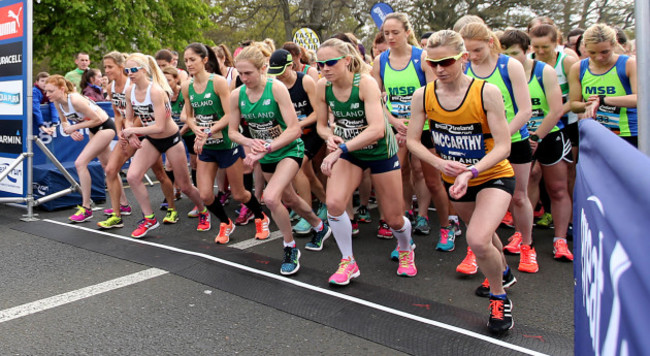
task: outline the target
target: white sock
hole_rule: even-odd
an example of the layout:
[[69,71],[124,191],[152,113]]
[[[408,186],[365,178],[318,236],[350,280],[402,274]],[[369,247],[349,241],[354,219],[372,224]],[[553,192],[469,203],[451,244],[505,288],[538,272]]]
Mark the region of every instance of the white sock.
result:
[[456,215],[449,215],[449,221],[453,221],[454,223],[458,223],[459,221],[459,217]]
[[316,227],[312,227],[312,228],[315,232],[319,232],[323,229],[324,225],[323,227],[323,222],[322,219]]
[[295,248],[296,246],[295,240],[293,240],[290,242],[283,241],[284,248],[285,247],[290,247]]
[[398,251],[411,251],[411,245],[410,243],[411,239],[411,224],[409,220],[405,217],[403,217],[404,223],[402,227],[396,230],[397,229],[390,228],[398,242]]
[[553,241],[554,243],[559,240],[564,240],[566,243],[567,241],[565,237],[554,237]]
[[352,243],[352,225],[349,216],[345,210],[342,215],[338,216],[333,216],[328,213],[328,221],[336,242],[338,246],[343,258],[348,258],[353,256]]

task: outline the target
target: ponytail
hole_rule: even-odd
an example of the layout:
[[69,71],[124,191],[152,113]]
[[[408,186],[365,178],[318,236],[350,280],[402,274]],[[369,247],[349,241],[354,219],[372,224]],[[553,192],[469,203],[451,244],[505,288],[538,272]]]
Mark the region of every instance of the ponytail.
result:
[[147,55],[146,57],[150,70],[151,77],[153,82],[157,84],[166,92],[170,95],[173,95],[173,91],[169,85],[164,74],[158,65],[153,56]]

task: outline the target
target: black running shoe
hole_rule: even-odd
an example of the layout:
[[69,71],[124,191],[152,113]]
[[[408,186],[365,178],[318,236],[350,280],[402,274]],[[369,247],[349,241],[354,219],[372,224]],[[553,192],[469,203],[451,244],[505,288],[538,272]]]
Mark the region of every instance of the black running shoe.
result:
[[488,329],[491,333],[500,334],[510,330],[514,325],[512,314],[513,302],[508,298],[502,299],[491,296],[489,308],[490,314],[487,325]]
[[[490,287],[487,277],[482,284],[476,289],[475,294],[481,297],[488,298],[490,295]],[[502,280],[503,286],[505,290],[515,284],[517,280],[512,273],[512,269],[510,268],[505,276],[504,275]]]

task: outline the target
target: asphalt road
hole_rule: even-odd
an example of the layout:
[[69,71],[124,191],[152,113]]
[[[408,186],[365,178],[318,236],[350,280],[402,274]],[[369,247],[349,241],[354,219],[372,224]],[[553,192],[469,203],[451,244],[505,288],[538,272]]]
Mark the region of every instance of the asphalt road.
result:
[[[196,232],[197,220],[183,217],[193,206],[184,196],[177,204],[182,216],[179,224],[162,226],[146,237],[144,245],[128,237],[139,219],[139,208],[125,220],[126,227],[96,234],[96,222],[103,218],[97,210],[92,221],[76,225],[68,224],[67,217],[73,213],[73,208],[50,212],[38,211],[41,221],[28,223],[19,220],[25,209],[0,204],[0,259],[2,263],[0,299],[0,342],[3,354],[136,354],[140,355],[219,354],[327,354],[392,355],[401,353],[418,354],[470,354],[494,351],[503,354],[535,353],[573,354],[573,265],[552,260],[552,230],[534,230],[541,272],[534,275],[514,272],[519,282],[508,291],[514,303],[515,328],[506,336],[495,338],[486,333],[487,300],[474,296],[473,291],[483,280],[482,275],[462,276],[454,272],[466,249],[464,238],[458,238],[456,251],[449,253],[434,251],[436,225],[429,236],[415,236],[418,274],[414,279],[395,276],[396,263],[388,259],[396,241],[375,238],[376,222],[361,225],[361,233],[354,241],[355,253],[362,275],[345,288],[331,288],[326,278],[336,270],[340,255],[333,239],[328,240],[320,253],[302,249],[308,238],[296,238],[302,252],[301,269],[295,276],[283,277],[279,273],[282,248],[280,239],[249,245],[254,234],[253,224],[238,227],[227,247],[216,246],[213,241],[217,228],[209,232]],[[113,280],[148,274],[155,275],[108,290],[80,297],[69,295]],[[162,195],[158,186],[149,187],[152,202],[160,202]],[[499,233],[504,240],[514,231],[500,228]],[[518,256],[508,256],[509,263],[516,270]],[[235,203],[230,203],[226,210],[234,218]],[[61,305],[53,305],[55,295],[64,300]]]

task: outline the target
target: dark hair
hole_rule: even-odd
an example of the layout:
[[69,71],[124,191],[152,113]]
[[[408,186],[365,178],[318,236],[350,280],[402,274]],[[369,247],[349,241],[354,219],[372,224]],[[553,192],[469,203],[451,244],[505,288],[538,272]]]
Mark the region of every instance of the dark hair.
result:
[[426,32],[422,34],[420,39],[422,40],[423,39],[427,39],[434,33],[431,31],[427,31],[429,32]]
[[302,54],[301,47],[297,44],[294,42],[289,42],[291,41],[283,43],[282,48],[290,52],[293,57],[301,58]]
[[45,72],[39,72],[36,77],[36,79],[37,81],[43,78],[47,78],[51,75],[49,73]]
[[208,58],[208,61],[205,66],[206,71],[220,75],[222,75],[215,52],[208,46],[197,42],[195,42],[188,45],[185,50],[191,49],[194,53],[198,54],[202,58]]
[[75,54],[75,59],[78,59],[80,55],[85,55],[89,56],[89,54],[85,52],[77,52],[79,53]]
[[232,55],[230,51],[226,45],[222,43],[215,47],[213,49],[218,58],[224,58],[224,65],[227,67],[233,67],[234,65],[234,61]]
[[173,60],[173,55],[171,51],[167,49],[162,49],[158,51],[157,51],[154,57],[156,61],[157,60],[163,60],[171,63]]
[[567,41],[569,37],[572,37],[582,35],[585,31],[584,29],[580,28],[575,28],[571,30],[570,30],[567,35]]
[[98,69],[94,68],[87,68],[82,75],[80,82],[80,87],[82,90],[86,88],[90,84],[90,79],[96,75],[99,71]]
[[628,40],[627,36],[623,30],[621,28],[615,27],[616,33],[617,42],[621,45],[623,46],[623,45],[627,44]]
[[521,49],[525,52],[529,48],[530,44],[530,39],[528,35],[524,31],[518,30],[506,30],[499,38],[501,45],[502,49],[506,49],[511,47],[515,45],[519,45]]
[[555,26],[547,24],[541,24],[534,27],[529,31],[530,37],[537,37],[535,38],[549,36],[553,43],[557,42],[557,30]]
[[582,57],[582,54],[580,50],[580,47],[583,40],[583,34],[580,34],[578,38],[576,40],[575,50],[579,57]]
[[344,33],[339,32],[331,36],[330,38],[336,38],[343,41],[351,44],[355,46],[357,45],[349,36]]
[[385,35],[384,37],[383,31],[381,31],[377,33],[374,38],[373,43],[375,45],[379,44],[384,43],[386,42]]
[[243,41],[242,41],[240,45],[242,46],[240,47],[246,47],[251,45],[254,41],[252,40],[245,40]]

